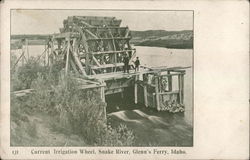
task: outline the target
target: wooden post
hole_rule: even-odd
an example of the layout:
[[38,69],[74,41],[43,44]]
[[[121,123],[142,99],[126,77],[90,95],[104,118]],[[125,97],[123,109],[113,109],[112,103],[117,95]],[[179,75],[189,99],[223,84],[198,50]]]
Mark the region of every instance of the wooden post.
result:
[[182,96],[181,103],[184,104],[184,74],[181,75],[182,89]]
[[148,107],[148,103],[147,92],[147,86],[145,85],[143,86],[144,92],[144,103],[146,107]]
[[158,112],[160,109],[160,105],[159,92],[159,82],[158,77],[159,79],[158,74],[156,74],[155,77],[155,89],[156,103],[156,107]]
[[182,95],[182,81],[181,83],[182,80],[181,75],[178,75],[178,82],[179,96],[179,103],[182,103],[183,98]]
[[[104,84],[106,83],[102,81],[102,85],[100,89],[101,94],[101,98],[102,102],[106,103],[105,102],[105,88],[103,84]],[[104,111],[103,109],[104,113],[104,119],[107,120],[106,113],[106,106],[104,106]]]
[[70,39],[68,39],[67,50],[66,61],[65,72],[66,76],[68,73],[69,59],[70,45]]
[[[172,76],[168,76],[168,91],[172,91]],[[170,74],[170,71],[167,71],[168,74]]]
[[103,85],[101,88],[101,96],[102,102],[105,102],[105,89]]
[[138,96],[137,98],[138,94],[137,96],[138,88],[137,80],[138,78],[136,74],[135,78],[134,91],[134,101],[136,105],[138,102]]
[[51,54],[50,52],[51,58],[51,63],[53,66],[54,55],[53,51],[54,53],[54,39],[52,39],[51,42]]

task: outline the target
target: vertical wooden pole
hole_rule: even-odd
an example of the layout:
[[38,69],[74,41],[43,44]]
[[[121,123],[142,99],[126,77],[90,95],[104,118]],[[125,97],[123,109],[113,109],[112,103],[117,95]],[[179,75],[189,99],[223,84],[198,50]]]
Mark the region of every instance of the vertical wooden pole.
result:
[[101,96],[102,102],[105,102],[105,89],[103,85],[101,88]]
[[136,74],[135,78],[134,91],[134,101],[136,105],[138,102],[138,96],[137,98],[138,94],[137,96],[138,92],[137,94],[138,90],[138,86],[137,82],[138,78]]
[[[101,94],[101,98],[102,102],[106,103],[105,102],[105,89],[104,84],[106,83],[102,81],[102,85],[100,89]],[[103,109],[105,110],[103,110],[104,114],[104,119],[107,120],[107,116],[105,115],[107,115],[106,110],[106,104]]]
[[65,71],[65,75],[69,74],[68,73],[69,59],[70,45],[70,39],[66,40],[68,41],[67,48],[66,62]]
[[[168,76],[168,91],[172,91],[172,76]],[[170,71],[167,71],[168,74],[170,74]]]
[[178,82],[179,96],[179,103],[182,103],[183,98],[182,97],[182,81],[181,83],[182,80],[181,75],[178,75]]
[[184,74],[181,75],[182,89],[182,96],[181,103],[184,104]]
[[159,80],[158,79],[159,77],[157,73],[155,76],[155,89],[156,103],[156,107],[159,112],[160,110],[160,104],[159,91]]
[[147,92],[147,88],[146,83],[143,87],[144,91],[144,103],[147,108],[148,106],[148,101]]

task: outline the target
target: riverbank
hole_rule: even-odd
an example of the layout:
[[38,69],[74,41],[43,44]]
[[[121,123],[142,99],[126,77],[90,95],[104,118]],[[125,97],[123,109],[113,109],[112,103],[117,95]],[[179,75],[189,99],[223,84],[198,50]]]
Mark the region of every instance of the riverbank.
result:
[[192,49],[193,47],[193,41],[191,40],[164,40],[158,39],[160,40],[148,40],[136,43],[135,42],[135,46],[142,46],[155,47],[159,47],[175,49]]

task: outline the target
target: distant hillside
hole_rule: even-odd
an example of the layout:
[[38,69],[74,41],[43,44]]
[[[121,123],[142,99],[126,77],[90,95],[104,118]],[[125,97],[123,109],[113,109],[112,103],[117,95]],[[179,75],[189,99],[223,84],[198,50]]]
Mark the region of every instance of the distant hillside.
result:
[[132,31],[132,37],[131,43],[137,46],[152,46],[157,47],[174,48],[185,49],[189,49],[193,48],[193,31],[189,30],[177,31],[154,30],[148,30],[146,31]]

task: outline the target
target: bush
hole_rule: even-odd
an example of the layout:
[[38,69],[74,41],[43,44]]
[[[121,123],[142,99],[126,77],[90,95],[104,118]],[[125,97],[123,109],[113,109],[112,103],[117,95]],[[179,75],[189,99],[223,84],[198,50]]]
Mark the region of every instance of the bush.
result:
[[[68,135],[73,134],[79,134],[84,140],[84,141],[90,145],[115,146],[131,146],[134,142],[134,136],[131,130],[128,129],[125,125],[121,125],[117,128],[112,128],[106,125],[105,113],[104,111],[107,104],[101,101],[99,89],[90,89],[84,90],[78,89],[79,84],[75,80],[70,78],[72,76],[65,77],[63,73],[59,71],[62,66],[60,63],[55,63],[56,67],[54,69],[42,68],[35,63],[29,63],[21,68],[18,73],[18,79],[25,84],[25,88],[30,87],[36,91],[27,96],[20,98],[12,97],[11,102],[11,120],[17,124],[20,123],[20,119],[26,119],[22,117],[27,114],[38,112],[43,112],[49,114],[54,120],[50,125],[53,130],[57,132],[63,133]],[[35,123],[29,122],[25,128],[25,134],[35,137],[37,136],[37,127]]]
[[102,133],[98,138],[98,143],[96,144],[103,146],[133,146],[133,145],[135,142],[135,137],[132,131],[133,130],[129,130],[126,125],[122,124],[121,124],[116,128],[112,128],[109,124],[103,131],[99,132]]

